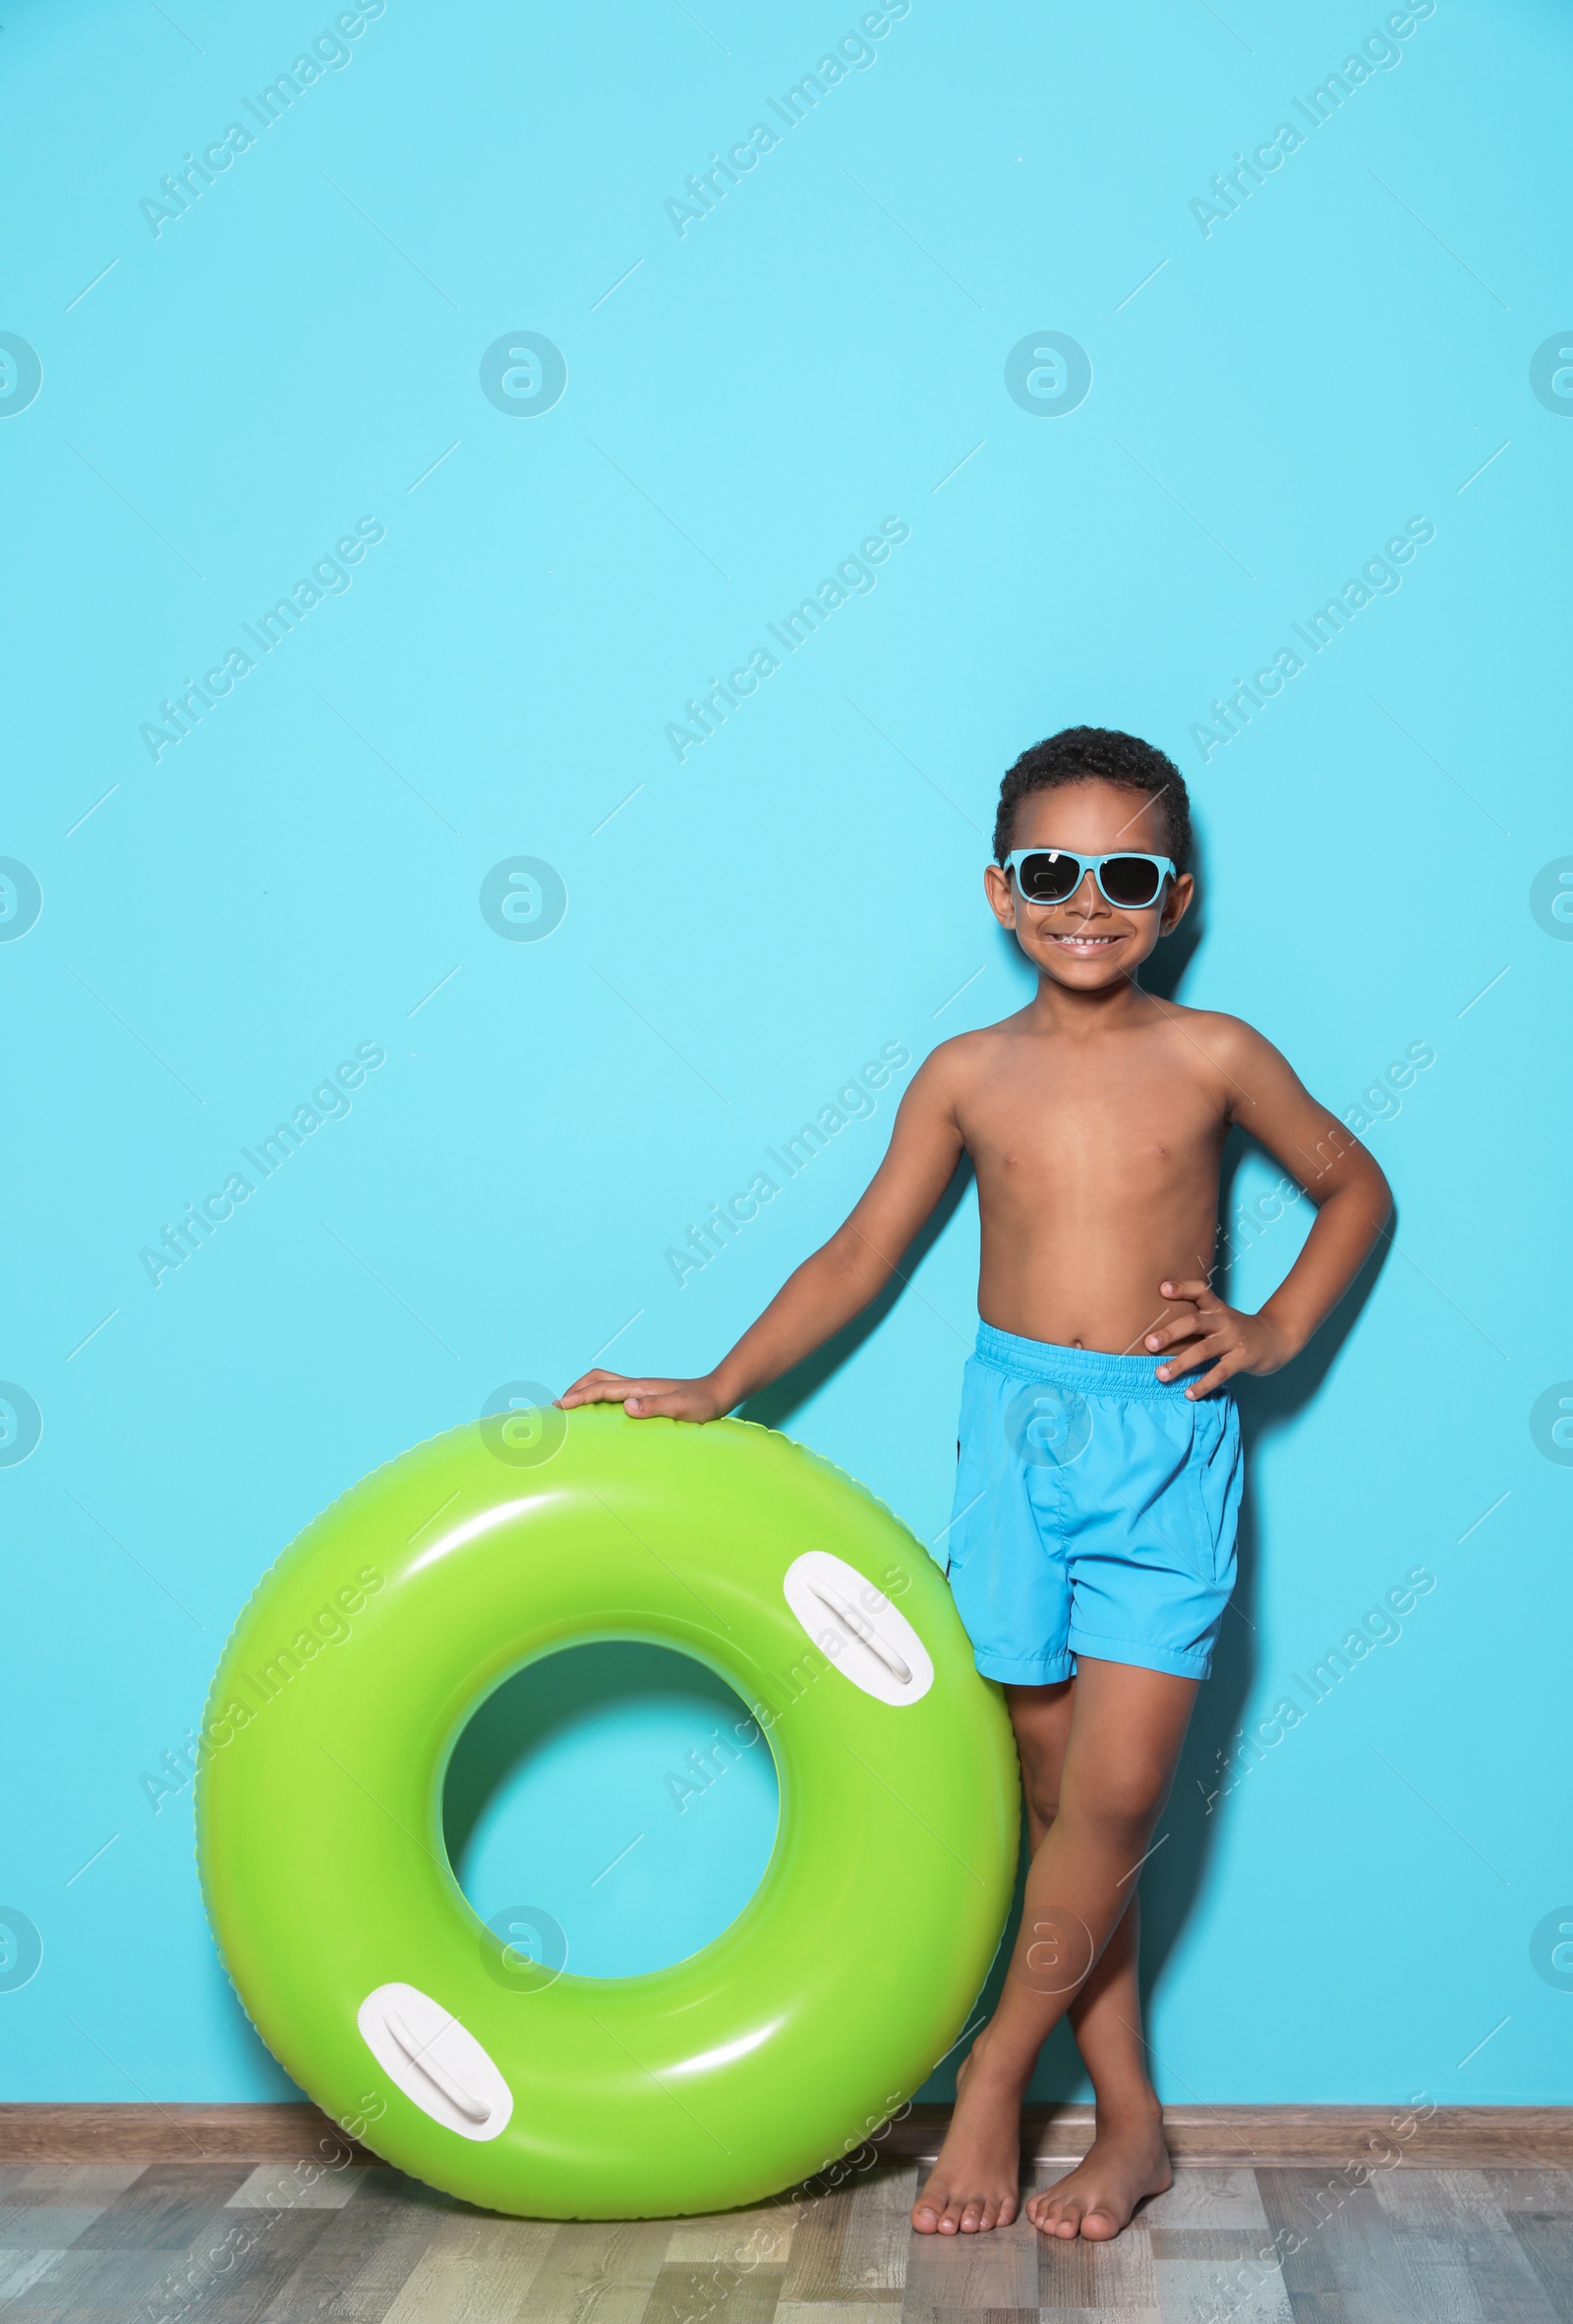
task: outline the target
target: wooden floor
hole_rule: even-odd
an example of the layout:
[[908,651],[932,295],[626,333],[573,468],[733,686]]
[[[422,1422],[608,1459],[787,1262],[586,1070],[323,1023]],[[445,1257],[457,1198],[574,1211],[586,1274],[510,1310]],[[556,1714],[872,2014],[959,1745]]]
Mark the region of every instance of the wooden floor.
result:
[[917,2164],[880,2164],[844,2190],[699,2221],[561,2226],[501,2219],[469,2210],[379,2165],[356,2163],[312,2181],[302,2165],[163,2162],[0,2167],[0,2324],[104,2319],[139,2324],[1049,2324],[1080,2316],[1126,2324],[1573,2324],[1573,2173],[1558,2169],[1446,2170],[1398,2165],[1360,2184],[1329,2169],[1185,2169],[1114,2245],[1054,2244],[1026,2227],[944,2241],[908,2232]]

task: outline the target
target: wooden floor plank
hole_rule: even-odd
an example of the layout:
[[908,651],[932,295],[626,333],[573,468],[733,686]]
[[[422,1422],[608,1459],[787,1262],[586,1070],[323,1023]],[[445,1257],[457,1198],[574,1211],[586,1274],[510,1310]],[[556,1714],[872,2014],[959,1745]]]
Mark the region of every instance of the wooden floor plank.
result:
[[66,2249],[76,2244],[101,2216],[106,2206],[100,2203],[77,2205],[58,2203],[32,2205],[18,2201],[0,2206],[0,2247],[21,2251],[42,2248]]
[[[319,2211],[225,2214],[214,2223],[199,2249],[208,2253],[225,2242],[234,2255],[232,2267],[220,2262],[186,2318],[186,2324],[257,2324],[285,2294],[335,2215]],[[155,2308],[155,2318],[167,2311]],[[147,2324],[141,2316],[133,2324]]]
[[119,2244],[103,2248],[75,2247],[0,2310],[2,2324],[79,2324],[97,2315],[154,2317],[185,2312],[203,2324],[253,2324],[271,2289],[285,2281],[310,2239],[320,2234],[326,2214],[275,2215],[279,2224],[259,2237],[251,2220],[211,2223],[182,2251],[159,2245]]
[[729,2261],[701,2261],[664,2264],[637,2324],[771,2324],[776,2314],[786,2265],[739,2267]]
[[1147,2231],[1152,2259],[1214,2266],[1231,2265],[1238,2269],[1245,2261],[1258,2262],[1255,2272],[1275,2263],[1261,2230],[1245,2228],[1194,2227],[1175,2228],[1149,2227]]
[[1030,2228],[1037,2245],[1039,2305],[1043,2307],[1078,2307],[1098,2310],[1159,2307],[1160,2303],[1149,2232],[1138,2218],[1116,2238],[1106,2241],[1040,2235]]
[[1302,2303],[1324,2297],[1337,2301],[1338,2288],[1321,2234],[1332,2198],[1327,2194],[1327,2174],[1322,2171],[1257,2169],[1255,2177],[1274,2245],[1278,2252],[1283,2285],[1298,2324],[1302,2324]]
[[895,2303],[891,2301],[820,2301],[789,2304],[780,2300],[775,2311],[774,2324],[892,2324]]
[[[1432,2324],[1432,2302],[1443,2316],[1454,2311],[1473,2324],[1477,2307],[1489,2324],[1554,2324],[1557,2311],[1515,2248],[1512,2237],[1480,2174],[1416,2174],[1406,2185],[1407,2166],[1361,2185],[1327,2172],[1259,2172],[1258,2179],[1269,2217],[1284,2237],[1281,2265],[1296,2323],[1323,2324],[1330,2315],[1341,2324]],[[1405,2210],[1426,2224],[1405,2224]]]
[[435,2235],[384,2315],[383,2324],[511,2324],[533,2316],[532,2294],[535,2281],[557,2233],[556,2224],[477,2215],[456,2210],[438,2218]]
[[[7,2176],[4,2198],[0,2202],[0,2252],[62,2252],[79,2241],[112,2201],[141,2178],[146,2164],[26,2164]],[[43,2271],[11,2264],[6,2275],[20,2275],[10,2291],[0,2290],[0,2298],[11,2298]]]
[[301,2210],[231,2214],[255,2223],[260,2238],[275,2235],[287,2225],[315,2218],[320,2228],[289,2279],[270,2298],[265,2311],[268,2324],[319,2324],[325,2317],[337,2324],[380,2324],[442,2223],[455,2212],[451,2199],[384,2165],[360,2169],[351,2201],[337,2210]]
[[1490,2170],[1479,2174],[1504,2211],[1525,2210],[1555,2215],[1573,2214],[1573,2170],[1555,2169]]
[[1243,2259],[1167,2258],[1155,2247],[1152,2264],[1162,2324],[1301,2324],[1300,2311],[1293,2307],[1279,2268],[1259,2261],[1260,2242]]
[[1461,2235],[1476,2226],[1502,2227],[1502,2212],[1484,2173],[1403,2168],[1374,2173],[1370,2182],[1380,2209],[1396,2225],[1438,2236]]
[[1396,2231],[1378,2203],[1374,2189],[1369,2184],[1353,2190],[1321,2232],[1350,2324],[1428,2324]]
[[49,2248],[28,2250],[0,2249],[0,2305],[23,2295],[62,2253]]
[[664,2265],[671,2231],[670,2221],[626,2223],[567,2223],[557,2227],[530,2289],[529,2324],[639,2324]]
[[1458,2240],[1422,2227],[1399,2225],[1393,2230],[1412,2291],[1412,2305],[1427,2324],[1495,2324],[1485,2308],[1467,2254]]
[[[1508,2222],[1502,2231],[1475,2231],[1451,2239],[1447,2247],[1464,2269],[1488,2324],[1554,2324],[1559,2312]],[[1402,2244],[1407,2232],[1399,2230]]]
[[1375,2174],[1371,2182],[1378,2206],[1393,2224],[1398,2246],[1415,2290],[1415,2304],[1428,2320],[1433,2304],[1441,2316],[1516,2320],[1518,2324],[1548,2324],[1555,2311],[1530,2261],[1512,2237],[1505,2202],[1523,2193],[1521,2182],[1551,2183],[1565,2175],[1540,2172],[1424,2171],[1405,2168]]
[[[920,2319],[920,2324],[1040,2324],[1044,2311],[1037,2308],[1005,2308],[969,2306],[962,2308],[940,2308],[924,2306],[902,2312]],[[1079,2318],[1083,2312],[1075,2311]]]
[[1568,2219],[1561,2215],[1515,2211],[1509,2220],[1510,2229],[1535,2271],[1560,2324],[1573,2324],[1573,2236]]
[[1266,2216],[1253,2171],[1248,2168],[1177,2171],[1171,2188],[1147,2201],[1138,2215],[1151,2233],[1161,2228],[1248,2229],[1258,2232],[1263,2242],[1268,2235]]
[[329,2210],[341,2209],[356,2193],[357,2174],[367,2166],[350,2165],[338,2170],[277,2161],[261,2164],[252,2170],[226,2201],[225,2209],[289,2210],[302,2208]]
[[135,2161],[118,2163],[49,2163],[21,2167],[16,2184],[6,2186],[0,2200],[34,2204],[104,2205],[126,2190],[143,2174],[146,2164]]
[[1345,2324],[1425,2324],[1391,2223],[1382,2211],[1370,2182],[1357,2183],[1353,2175],[1323,2171],[1258,2173],[1264,2203],[1275,2226],[1288,2232],[1279,2247],[1284,2280],[1297,2320],[1303,2298],[1335,2306]]
[[[1081,2308],[1039,2308],[1037,2324],[1089,2324],[1095,2318],[1095,2324],[1165,2324],[1161,2308],[1115,2308],[1103,2307],[1094,2311]],[[1215,2313],[1209,2320],[1209,2324],[1221,2324]]]
[[785,2305],[840,2298],[842,2251],[851,2215],[852,2190],[839,2189],[831,2192],[799,2197],[795,2207],[795,2223],[781,2299]]
[[910,2240],[901,2315],[909,2324],[937,2324],[937,2320],[965,2312],[970,2319],[986,2311],[997,2315],[1037,2312],[1040,2303],[1037,2248],[1041,2239],[1021,2215],[1008,2228],[970,2235],[913,2235]]
[[885,2293],[898,2299],[904,2286],[912,2235],[910,2212],[916,2197],[919,2174],[916,2162],[881,2164],[858,2178],[853,2187],[849,2212],[838,2261],[837,2282],[843,2300],[867,2302],[873,2295]]
[[114,2304],[129,2312],[135,2303],[155,2297],[162,2292],[169,2254],[143,2250],[109,2253],[69,2249],[57,2255],[0,2307],[2,2324],[77,2324]]
[[195,2163],[167,2160],[148,2165],[103,2206],[99,2216],[77,2240],[84,2246],[103,2250],[142,2248],[182,2251],[198,2238],[247,2176],[245,2165],[230,2163]]

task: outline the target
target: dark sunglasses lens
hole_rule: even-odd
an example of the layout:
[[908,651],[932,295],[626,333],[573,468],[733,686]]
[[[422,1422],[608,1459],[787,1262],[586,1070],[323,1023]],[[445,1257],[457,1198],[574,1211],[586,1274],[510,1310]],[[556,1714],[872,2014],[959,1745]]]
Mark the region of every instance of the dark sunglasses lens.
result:
[[1020,862],[1018,876],[1021,894],[1029,901],[1040,903],[1063,902],[1076,892],[1081,877],[1081,866],[1077,856],[1060,853],[1040,852],[1027,855]]
[[1102,880],[1106,895],[1116,904],[1132,908],[1140,908],[1152,904],[1159,892],[1162,876],[1157,866],[1148,859],[1138,856],[1113,856],[1102,866]]

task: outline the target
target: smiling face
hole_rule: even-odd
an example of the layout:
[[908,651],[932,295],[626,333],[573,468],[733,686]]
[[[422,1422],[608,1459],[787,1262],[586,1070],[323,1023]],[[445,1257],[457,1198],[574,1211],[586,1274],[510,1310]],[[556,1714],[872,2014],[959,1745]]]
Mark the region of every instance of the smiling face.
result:
[[[1089,871],[1074,896],[1061,904],[1040,905],[1022,901],[1013,877],[995,863],[984,870],[989,902],[1003,926],[1014,930],[1023,953],[1053,983],[1090,993],[1130,980],[1162,936],[1177,926],[1194,892],[1189,872],[1167,882],[1158,902],[1141,910],[1110,905]],[[1014,848],[1039,846],[1089,856],[1127,851],[1167,856],[1169,842],[1161,801],[1100,781],[1089,781],[1029,793],[1017,808],[1011,842]]]

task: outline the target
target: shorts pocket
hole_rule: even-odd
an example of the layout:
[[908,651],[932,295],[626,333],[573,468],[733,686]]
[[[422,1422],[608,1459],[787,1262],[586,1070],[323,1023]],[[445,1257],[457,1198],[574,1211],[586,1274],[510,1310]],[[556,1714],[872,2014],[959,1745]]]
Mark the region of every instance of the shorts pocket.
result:
[[1186,1480],[1198,1555],[1198,1571],[1204,1581],[1218,1583],[1233,1557],[1236,1511],[1238,1506],[1240,1451],[1238,1415],[1232,1399],[1221,1396],[1194,1409],[1194,1429]]
[[1187,1507],[1190,1515],[1197,1575],[1202,1580],[1211,1584],[1217,1580],[1220,1542],[1210,1521],[1199,1466],[1194,1458],[1188,1466],[1185,1480]]

